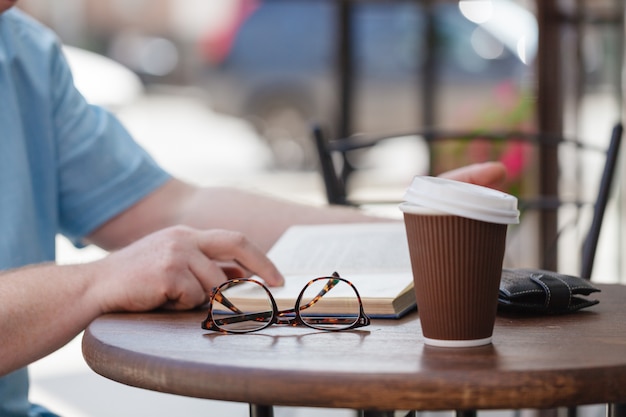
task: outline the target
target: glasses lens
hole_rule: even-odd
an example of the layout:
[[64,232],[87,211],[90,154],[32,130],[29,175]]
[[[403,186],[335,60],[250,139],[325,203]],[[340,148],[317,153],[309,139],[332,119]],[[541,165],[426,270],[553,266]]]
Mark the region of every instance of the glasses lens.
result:
[[[265,289],[260,283],[250,280],[234,280],[228,282],[220,287],[214,296],[212,303],[212,318],[216,326],[225,331],[235,333],[243,333],[260,330],[266,327],[272,322],[273,316],[273,309],[271,300],[269,295]],[[242,306],[245,299],[245,307]]]
[[313,328],[325,330],[339,330],[348,328],[358,321],[360,310],[360,303],[356,291],[347,281],[332,277],[318,278],[309,283],[303,291],[298,308],[301,317],[304,323]]

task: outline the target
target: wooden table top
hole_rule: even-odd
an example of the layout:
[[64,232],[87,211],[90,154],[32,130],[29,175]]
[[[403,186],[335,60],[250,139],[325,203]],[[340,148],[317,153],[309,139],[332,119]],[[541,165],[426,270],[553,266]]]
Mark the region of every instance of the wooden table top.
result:
[[374,320],[371,326],[347,332],[327,332],[310,329],[276,326],[256,333],[241,335],[225,335],[201,329],[200,323],[205,317],[205,311],[105,315],[95,320],[83,334],[83,353],[87,362],[95,372],[122,383],[158,391],[194,397],[268,405],[309,406],[381,410],[429,410],[537,408],[626,401],[626,285],[598,285],[603,291],[597,295],[600,304],[574,314],[538,317],[500,315],[496,322],[493,345],[474,348],[432,348],[424,345],[417,314],[413,313],[400,320]]

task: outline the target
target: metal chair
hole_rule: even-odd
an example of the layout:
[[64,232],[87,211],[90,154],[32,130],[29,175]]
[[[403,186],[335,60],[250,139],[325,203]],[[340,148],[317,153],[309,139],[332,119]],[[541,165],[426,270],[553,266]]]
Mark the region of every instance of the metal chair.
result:
[[[372,204],[386,204],[399,202],[399,200],[380,199],[376,200],[355,198],[354,180],[364,168],[360,164],[359,158],[354,158],[355,154],[373,151],[384,143],[399,137],[412,137],[425,143],[431,164],[437,146],[454,141],[465,141],[478,140],[501,144],[510,141],[532,147],[538,151],[557,152],[560,162],[559,173],[565,178],[568,171],[576,171],[570,174],[569,184],[562,184],[566,190],[554,195],[526,194],[519,196],[519,204],[522,217],[530,217],[532,212],[541,215],[569,217],[569,221],[561,220],[553,225],[554,230],[548,230],[544,223],[536,223],[540,240],[537,267],[553,270],[557,269],[558,243],[574,226],[583,237],[579,275],[590,279],[603,218],[610,194],[617,164],[617,159],[623,131],[622,124],[618,123],[613,127],[608,147],[599,146],[550,134],[506,131],[502,132],[459,132],[435,130],[376,136],[357,135],[330,141],[321,126],[314,126],[312,132],[318,154],[320,170],[329,204],[361,206]],[[603,159],[599,186],[593,183],[588,187],[581,187],[578,181],[594,177],[588,172],[590,165],[585,158],[590,154]],[[595,196],[590,196],[587,189],[597,187],[598,191]],[[589,218],[588,211],[592,211],[589,228],[584,220]],[[428,169],[424,174],[433,175],[438,173]]]

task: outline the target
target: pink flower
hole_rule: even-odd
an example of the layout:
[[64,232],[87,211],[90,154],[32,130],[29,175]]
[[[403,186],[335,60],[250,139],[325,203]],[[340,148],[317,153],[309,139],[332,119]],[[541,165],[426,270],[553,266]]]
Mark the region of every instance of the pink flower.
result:
[[527,151],[531,148],[530,144],[520,141],[513,141],[507,143],[507,147],[500,158],[500,161],[505,165],[509,179],[518,178],[522,176],[526,162],[526,157]]

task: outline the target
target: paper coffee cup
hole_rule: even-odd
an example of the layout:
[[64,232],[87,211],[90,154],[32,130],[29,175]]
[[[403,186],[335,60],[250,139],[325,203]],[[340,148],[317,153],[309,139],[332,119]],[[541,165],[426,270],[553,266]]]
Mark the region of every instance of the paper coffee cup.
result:
[[433,177],[415,177],[405,196],[405,202],[399,206],[404,216],[420,320],[426,345],[456,347],[478,346],[491,343],[497,307],[497,299],[508,225],[520,222],[516,198],[505,193],[479,186]]

